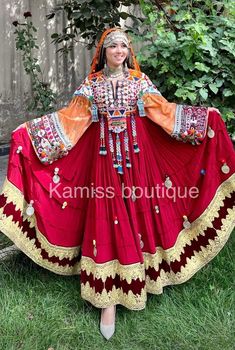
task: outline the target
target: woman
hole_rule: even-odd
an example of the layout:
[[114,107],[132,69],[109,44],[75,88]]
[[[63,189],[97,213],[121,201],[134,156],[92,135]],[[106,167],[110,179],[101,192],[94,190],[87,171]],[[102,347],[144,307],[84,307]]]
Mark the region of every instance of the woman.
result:
[[234,226],[235,214],[233,210],[235,195],[235,156],[232,145],[218,111],[212,108],[177,105],[164,99],[146,75],[140,71],[128,38],[120,28],[113,28],[104,32],[98,45],[90,74],[76,91],[70,104],[59,111],[25,123],[13,132],[8,172],[1,196],[0,229],[25,253],[38,264],[56,273],[65,275],[80,274],[81,296],[102,310],[100,325],[101,332],[107,340],[113,335],[115,328],[115,305],[120,304],[132,310],[139,310],[145,307],[147,293],[161,294],[164,286],[185,282],[214,257],[225,244]]

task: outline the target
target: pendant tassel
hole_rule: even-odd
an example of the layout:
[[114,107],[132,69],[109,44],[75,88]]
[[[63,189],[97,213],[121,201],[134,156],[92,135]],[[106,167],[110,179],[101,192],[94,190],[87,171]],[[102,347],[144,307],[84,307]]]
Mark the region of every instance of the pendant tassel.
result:
[[131,118],[131,125],[132,129],[133,143],[134,153],[139,153],[140,151],[137,141],[137,135],[136,128],[136,124],[134,115],[132,115]]
[[121,148],[120,137],[118,133],[116,136],[116,156],[118,167],[117,165],[117,170],[119,174],[123,174],[122,157]]
[[98,114],[98,108],[96,104],[92,104],[91,109],[92,118],[92,122],[97,122],[99,121]]
[[125,148],[126,162],[126,166],[127,168],[131,168],[130,158],[129,151],[129,140],[127,130],[125,130],[124,135],[124,144]]
[[99,154],[102,155],[107,155],[107,152],[105,144],[105,131],[104,122],[104,118],[105,117],[101,116],[100,127],[100,147]]
[[144,107],[144,102],[142,98],[139,98],[137,101],[137,105],[140,118],[141,117],[145,117],[146,115]]
[[115,168],[119,167],[118,166],[115,156],[114,144],[113,140],[112,133],[113,132],[109,131],[109,147],[112,158],[113,163],[113,167]]

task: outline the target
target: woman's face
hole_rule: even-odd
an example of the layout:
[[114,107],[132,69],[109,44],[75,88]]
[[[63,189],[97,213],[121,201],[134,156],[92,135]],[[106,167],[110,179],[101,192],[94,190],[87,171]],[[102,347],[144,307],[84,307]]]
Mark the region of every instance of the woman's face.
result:
[[111,46],[107,48],[106,49],[106,59],[107,65],[111,68],[116,68],[121,65],[122,65],[124,61],[128,55],[128,49],[126,45],[122,42],[116,42]]

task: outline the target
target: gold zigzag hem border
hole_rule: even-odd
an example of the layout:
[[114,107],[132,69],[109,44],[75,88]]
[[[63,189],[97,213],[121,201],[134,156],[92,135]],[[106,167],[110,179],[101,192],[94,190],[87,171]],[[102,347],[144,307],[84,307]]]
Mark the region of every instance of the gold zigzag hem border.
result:
[[[67,265],[63,266],[43,259],[41,255],[41,250],[35,247],[35,239],[31,240],[27,237],[17,223],[12,220],[13,216],[11,215],[7,217],[3,214],[3,208],[0,209],[0,230],[7,236],[28,256],[37,264],[57,274],[66,275],[81,274],[81,269],[85,270],[88,275],[91,274],[96,278],[101,278],[104,285],[103,293],[95,293],[94,289],[90,287],[88,282],[81,285],[81,296],[97,307],[107,307],[114,304],[121,304],[126,307],[133,310],[144,309],[147,298],[147,293],[157,294],[161,294],[164,286],[184,283],[218,254],[228,240],[229,236],[232,231],[235,224],[235,209],[229,209],[226,218],[222,220],[222,225],[220,230],[216,230],[217,235],[215,240],[209,240],[209,244],[205,247],[201,247],[200,252],[194,252],[193,256],[187,259],[186,265],[181,267],[181,271],[176,273],[170,272],[160,271],[160,277],[155,281],[151,280],[145,272],[150,266],[157,270],[160,264],[164,259],[168,264],[173,261],[178,260],[186,245],[191,245],[191,241],[200,235],[204,235],[204,231],[208,228],[212,228],[212,223],[213,219],[219,216],[218,211],[223,205],[223,200],[227,197],[231,197],[231,193],[235,190],[235,174],[220,185],[213,199],[208,207],[199,218],[194,221],[190,229],[185,229],[181,231],[175,244],[172,248],[165,250],[158,246],[155,254],[143,253],[144,257],[144,264],[139,263],[128,265],[122,265],[116,260],[101,264],[96,264],[91,258],[83,256],[74,266]],[[58,256],[60,260],[66,257],[71,259],[79,253],[81,247],[76,247],[68,248],[55,246],[48,242],[42,234],[37,228],[35,217],[28,218],[23,214],[24,220],[30,221],[30,227],[35,227],[38,240],[42,243],[42,248],[46,250],[50,256]],[[105,286],[105,282],[108,276],[114,277],[117,273],[122,281],[123,278],[130,284],[132,280],[136,280],[145,281],[145,288],[141,290],[141,295],[137,295],[130,291],[126,295],[121,289],[114,286],[112,290],[107,293]],[[17,208],[24,214],[27,205],[21,192],[6,178],[2,192],[7,198],[7,203],[13,202]]]
[[[167,286],[181,284],[187,281],[197,272],[214,258],[224,246],[228,239],[234,227],[235,221],[235,212],[230,209],[230,213],[223,220],[223,224],[220,230],[217,230],[217,236],[215,240],[210,240],[210,244],[205,247],[201,247],[200,252],[194,252],[194,255],[186,259],[186,265],[181,267],[180,272],[174,273],[173,271],[167,272],[162,269],[160,272],[160,276],[155,280],[151,280],[147,274],[145,277],[145,288],[141,290],[141,294],[137,295],[130,291],[126,294],[121,289],[117,289],[114,285],[111,291],[107,292],[105,288],[105,282],[103,282],[104,286],[102,293],[95,293],[95,289],[90,287],[89,283],[87,282],[81,285],[81,296],[95,306],[95,307],[102,308],[117,304],[121,304],[131,310],[140,310],[145,308],[147,297],[147,293],[155,294],[159,294],[163,293],[163,288]],[[129,266],[126,270],[125,280],[130,280],[131,276],[135,275],[136,276],[136,267]],[[85,261],[81,260],[82,268],[87,271],[87,261],[90,266],[92,261],[88,262],[87,257]],[[145,264],[141,264],[138,268],[142,267],[141,275],[144,275],[146,270]],[[89,265],[90,271],[95,277],[96,273],[96,267],[93,271]],[[110,262],[109,272],[112,268]],[[104,269],[109,268],[106,265]]]

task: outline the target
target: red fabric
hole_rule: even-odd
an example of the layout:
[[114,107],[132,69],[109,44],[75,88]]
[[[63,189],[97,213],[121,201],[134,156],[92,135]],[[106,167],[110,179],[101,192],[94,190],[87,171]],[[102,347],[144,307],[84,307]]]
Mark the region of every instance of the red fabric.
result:
[[[213,198],[219,185],[235,172],[235,153],[221,117],[215,112],[210,112],[208,125],[215,131],[215,137],[211,139],[207,137],[200,146],[195,146],[174,140],[159,127],[147,118],[136,117],[138,144],[141,152],[136,155],[130,147],[130,159],[133,166],[128,170],[124,165],[124,175],[118,175],[113,166],[110,152],[105,156],[99,155],[99,123],[92,123],[76,145],[67,156],[48,166],[43,165],[36,156],[25,128],[20,128],[13,133],[13,137],[8,172],[8,180],[23,192],[27,202],[33,199],[38,228],[51,244],[65,247],[82,246],[82,255],[90,257],[98,263],[103,263],[117,258],[122,265],[143,262],[143,252],[155,253],[156,247],[160,246],[166,249],[174,246],[179,233],[182,229],[183,215],[187,215],[190,223],[199,217],[205,210]],[[188,198],[178,199],[174,202],[171,198],[139,198],[134,202],[130,199],[123,199],[120,185],[148,188],[163,184],[167,175],[175,187],[195,186],[199,187],[199,197],[195,199]],[[112,187],[115,193],[115,198],[60,198],[54,191],[53,198],[49,198],[50,185],[56,186],[52,181],[55,167],[59,168],[61,183],[58,192],[62,193],[62,189],[66,186],[73,188],[78,186],[91,188],[92,183],[94,188],[101,186],[105,189]],[[220,170],[224,160],[230,166],[230,174],[225,174]],[[96,258],[93,254],[93,242],[95,238],[98,253]],[[7,216],[14,210],[9,203],[5,208]],[[29,236],[33,237],[34,233],[32,229],[24,227]],[[182,255],[181,267],[186,258],[189,248],[185,250],[185,259]],[[145,245],[141,251],[139,233]],[[24,148],[19,155],[16,151],[19,145]],[[159,206],[159,215],[154,210],[155,204]],[[49,258],[45,251],[44,258],[53,261],[53,257]],[[65,201],[69,204],[62,210],[62,206]],[[130,133],[130,121],[128,117],[127,124]],[[205,169],[205,175],[201,174],[201,169]],[[119,224],[113,223],[116,217]],[[177,266],[170,267],[177,271]],[[164,269],[168,270],[167,264],[163,261],[166,265]],[[17,216],[17,220],[23,220]],[[27,224],[21,222],[22,226]],[[120,137],[124,138],[121,132]],[[151,275],[151,268],[148,273]]]

